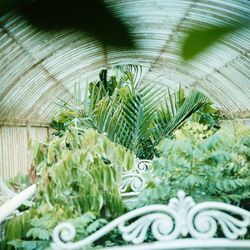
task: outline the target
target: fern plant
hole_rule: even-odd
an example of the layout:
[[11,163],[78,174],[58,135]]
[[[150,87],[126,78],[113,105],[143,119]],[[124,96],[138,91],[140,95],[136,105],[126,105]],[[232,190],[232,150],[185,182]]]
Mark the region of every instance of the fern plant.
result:
[[[88,85],[88,95],[83,102],[78,90],[75,95],[77,97],[73,103],[64,103],[62,112],[52,121],[51,126],[56,130],[56,135],[62,135],[68,126],[76,123],[80,126],[87,128],[93,128],[101,133],[105,132],[110,140],[120,144],[133,151],[140,158],[144,158],[151,159],[156,152],[155,147],[161,139],[169,136],[197,111],[201,110],[203,106],[211,107],[211,103],[205,95],[193,89],[187,97],[180,86],[178,92],[172,95],[169,89],[158,89],[151,84],[140,86],[141,73],[142,69],[136,65],[118,66],[118,73],[108,79],[106,70],[100,71],[100,81],[93,82]],[[211,117],[215,116],[211,112],[212,109],[207,109],[205,113],[210,113]],[[208,122],[205,120],[200,118],[200,122]],[[197,114],[196,119],[202,116]]]

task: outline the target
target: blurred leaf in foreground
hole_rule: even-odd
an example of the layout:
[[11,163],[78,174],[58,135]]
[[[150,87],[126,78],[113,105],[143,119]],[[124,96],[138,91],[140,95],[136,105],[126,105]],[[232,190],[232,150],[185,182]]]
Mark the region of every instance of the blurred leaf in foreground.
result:
[[20,0],[0,0],[0,17],[9,11],[16,8],[17,6],[17,2]]
[[92,36],[101,42],[106,46],[114,46],[131,48],[134,44],[127,25],[125,25],[115,13],[105,5],[104,1],[98,0],[37,0],[32,1],[28,0],[0,0],[0,15],[12,9],[16,9],[35,26],[47,30],[55,29],[60,30],[70,28],[77,30],[83,31]]
[[211,46],[222,38],[230,33],[232,33],[246,27],[249,27],[249,20],[240,23],[236,23],[232,25],[224,26],[214,26],[204,29],[198,29],[190,30],[187,37],[183,42],[181,54],[184,60],[188,60],[192,59]]

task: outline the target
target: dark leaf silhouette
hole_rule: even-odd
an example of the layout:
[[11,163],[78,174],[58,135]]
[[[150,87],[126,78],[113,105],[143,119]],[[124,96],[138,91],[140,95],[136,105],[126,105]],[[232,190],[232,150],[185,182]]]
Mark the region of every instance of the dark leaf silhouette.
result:
[[133,41],[128,28],[113,11],[106,6],[103,1],[99,0],[39,0],[32,1],[24,0],[11,0],[10,2],[1,0],[0,3],[0,8],[6,11],[12,8],[17,8],[18,11],[33,24],[38,27],[47,30],[55,29],[58,30],[70,28],[77,30],[83,31],[92,36],[101,42],[106,46],[128,47],[129,48],[133,47]]

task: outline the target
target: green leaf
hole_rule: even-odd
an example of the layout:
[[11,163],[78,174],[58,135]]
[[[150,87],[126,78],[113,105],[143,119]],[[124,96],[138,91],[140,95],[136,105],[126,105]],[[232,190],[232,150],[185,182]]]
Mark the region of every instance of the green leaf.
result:
[[95,221],[89,225],[86,229],[86,231],[90,234],[96,231],[100,228],[106,224],[107,224],[107,221],[103,219],[99,219]]
[[18,240],[14,240],[8,243],[16,248],[14,249],[31,250],[43,250],[47,247],[49,246],[50,242],[46,241],[30,241]]
[[50,232],[48,230],[40,228],[33,228],[29,230],[26,235],[28,237],[32,237],[33,239],[48,240],[50,239]]
[[192,59],[199,54],[204,51],[220,39],[224,37],[226,35],[233,32],[243,27],[241,25],[237,25],[235,26],[231,25],[229,26],[215,26],[213,27],[200,30],[198,29],[189,31],[186,39],[184,40],[182,50],[182,56],[185,60],[189,60]]

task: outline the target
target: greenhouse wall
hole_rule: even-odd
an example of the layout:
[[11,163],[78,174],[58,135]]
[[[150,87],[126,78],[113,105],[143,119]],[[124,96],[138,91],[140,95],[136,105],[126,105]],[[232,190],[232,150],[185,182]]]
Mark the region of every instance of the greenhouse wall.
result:
[[1,154],[0,163],[0,176],[5,180],[12,177],[17,175],[18,173],[27,174],[29,170],[31,162],[31,154],[28,148],[28,144],[29,140],[36,141],[45,141],[49,136],[49,129],[46,127],[19,126],[10,126],[5,125],[0,127],[0,156]]

